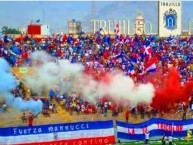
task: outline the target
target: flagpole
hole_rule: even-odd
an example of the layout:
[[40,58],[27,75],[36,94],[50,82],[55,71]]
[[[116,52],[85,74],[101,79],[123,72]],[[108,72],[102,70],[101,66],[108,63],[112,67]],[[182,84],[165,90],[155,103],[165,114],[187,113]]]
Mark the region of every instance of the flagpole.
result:
[[33,22],[33,18],[30,22],[30,26]]
[[42,5],[42,24],[44,24],[44,5]]

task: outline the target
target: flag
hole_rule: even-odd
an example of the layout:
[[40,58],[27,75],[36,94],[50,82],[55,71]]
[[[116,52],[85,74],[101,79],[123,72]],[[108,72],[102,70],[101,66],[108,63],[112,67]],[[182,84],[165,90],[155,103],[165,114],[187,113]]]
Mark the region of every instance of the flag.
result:
[[150,133],[150,137],[162,137],[164,133],[167,136],[171,136],[171,132],[172,134],[172,136],[178,138],[185,137],[188,129],[193,129],[193,119],[185,120],[181,121],[171,120],[167,120],[159,118],[153,118],[149,120],[141,123],[139,124],[134,124],[117,121],[116,123],[117,125],[117,136],[119,139],[134,140],[144,140],[145,138],[145,133],[148,131]]
[[0,39],[4,38],[2,36],[2,32],[0,32]]
[[14,127],[4,128],[0,128],[0,144],[7,145],[5,144],[18,145],[48,145],[55,144],[59,145],[66,144],[64,145],[87,144],[97,145],[104,144],[111,144],[115,143],[115,136],[113,122],[112,120],[108,121],[102,121],[84,122],[70,123],[56,124],[42,125],[32,126]]
[[156,71],[156,59],[155,58],[151,58],[146,64],[145,67],[145,71],[148,72],[152,72]]
[[39,23],[40,21],[40,19],[36,20],[36,23]]
[[153,51],[152,50],[151,46],[148,44],[146,45],[144,45],[143,49],[142,47],[142,52],[144,56],[151,55]]
[[120,36],[119,24],[116,24],[115,27],[115,32],[117,36]]
[[104,28],[100,28],[99,30],[99,34],[102,35],[103,29]]
[[128,72],[130,76],[131,75],[135,74],[135,71],[133,66],[131,66],[128,68]]
[[33,20],[31,20],[30,23],[31,25],[33,22]]
[[7,36],[7,41],[10,42],[12,42],[12,38],[8,37]]

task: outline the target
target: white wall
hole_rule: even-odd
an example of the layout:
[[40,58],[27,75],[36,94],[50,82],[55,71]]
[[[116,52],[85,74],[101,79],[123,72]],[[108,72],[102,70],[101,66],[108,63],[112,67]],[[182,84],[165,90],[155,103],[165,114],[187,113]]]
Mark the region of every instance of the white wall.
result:
[[41,35],[47,36],[50,35],[50,26],[48,25],[42,25],[41,28]]
[[[181,4],[183,4],[179,1],[180,2],[170,1],[172,2],[164,1],[159,1],[159,12],[158,10],[159,20],[158,18],[159,22],[159,36],[162,37],[167,37],[171,35],[177,36],[175,35],[181,35]],[[174,11],[175,9],[177,13],[177,28],[172,30],[170,30],[166,28],[165,29],[165,24],[164,15],[167,10],[168,12],[171,7]],[[164,5],[165,2],[165,7]],[[167,2],[167,6],[166,4]]]

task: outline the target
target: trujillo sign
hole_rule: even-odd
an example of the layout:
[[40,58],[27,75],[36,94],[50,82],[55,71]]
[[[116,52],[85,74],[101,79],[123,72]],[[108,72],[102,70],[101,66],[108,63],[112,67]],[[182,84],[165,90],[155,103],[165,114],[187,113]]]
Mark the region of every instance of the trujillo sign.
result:
[[[176,1],[160,0],[162,1],[158,1],[158,35],[161,37],[167,37],[171,35],[173,36],[182,34],[182,2],[180,1]],[[130,35],[137,33],[134,31],[131,32],[131,30],[135,30],[134,27],[131,27],[131,24],[129,20],[91,20],[91,22],[93,26],[93,32],[95,32],[102,28],[103,32],[104,33],[108,33],[108,34],[112,33],[114,29],[116,24],[119,24],[119,32],[123,34]],[[151,22],[147,20],[145,21],[141,20],[143,21],[140,26],[140,27],[143,27],[138,29],[143,32],[140,34],[145,34],[147,35],[152,34],[153,30],[153,26]],[[193,33],[191,33],[193,29],[193,21],[189,21],[188,24],[188,28],[186,31],[188,30],[188,34],[190,35]],[[137,20],[135,25],[137,30],[140,23]]]
[[[133,30],[135,28],[133,26],[133,29],[132,28],[132,24],[131,26],[130,20],[91,20],[91,23],[93,27],[93,32],[95,32],[99,30],[101,27],[103,31],[103,32],[108,34],[112,34],[114,31],[116,24],[119,24],[119,30],[122,34],[131,35],[135,33],[136,32],[130,31]],[[145,21],[144,26],[144,33],[147,34],[151,34],[153,29],[152,24],[150,21]]]

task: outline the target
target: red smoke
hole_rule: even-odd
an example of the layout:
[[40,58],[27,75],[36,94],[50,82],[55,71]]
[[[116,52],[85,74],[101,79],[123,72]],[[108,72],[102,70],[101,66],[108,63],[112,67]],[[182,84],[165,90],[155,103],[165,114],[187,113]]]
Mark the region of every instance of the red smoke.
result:
[[[153,98],[151,106],[155,108],[160,111],[162,111],[169,112],[170,110],[171,109],[176,107],[177,103],[181,102],[185,102],[188,103],[189,99],[191,96],[193,89],[193,82],[192,80],[187,82],[182,86],[181,87],[180,75],[178,71],[174,69],[170,69],[168,75],[164,76],[163,75],[161,69],[159,72],[155,74],[151,74],[147,75],[147,80],[151,82],[154,85],[155,89],[155,95]],[[114,75],[107,72],[103,71],[102,71],[99,73],[98,74],[96,70],[88,69],[90,70],[85,73],[89,75],[90,75],[94,80],[99,81],[105,84],[107,84],[111,83],[112,75]],[[112,99],[113,99],[113,97],[109,97]],[[118,70],[117,72],[114,73],[118,73]]]
[[[156,81],[156,84],[153,85],[156,87],[155,95],[152,102],[152,107],[154,107],[161,111],[168,111],[172,108],[175,107],[175,104],[183,101],[184,102],[188,103],[188,101],[192,93],[193,89],[193,81],[190,81],[185,84],[183,85],[185,86],[181,86],[179,73],[175,69],[171,69],[166,77],[160,76],[160,77],[159,81]],[[155,83],[155,81],[153,82]],[[159,87],[158,85],[159,83]]]

